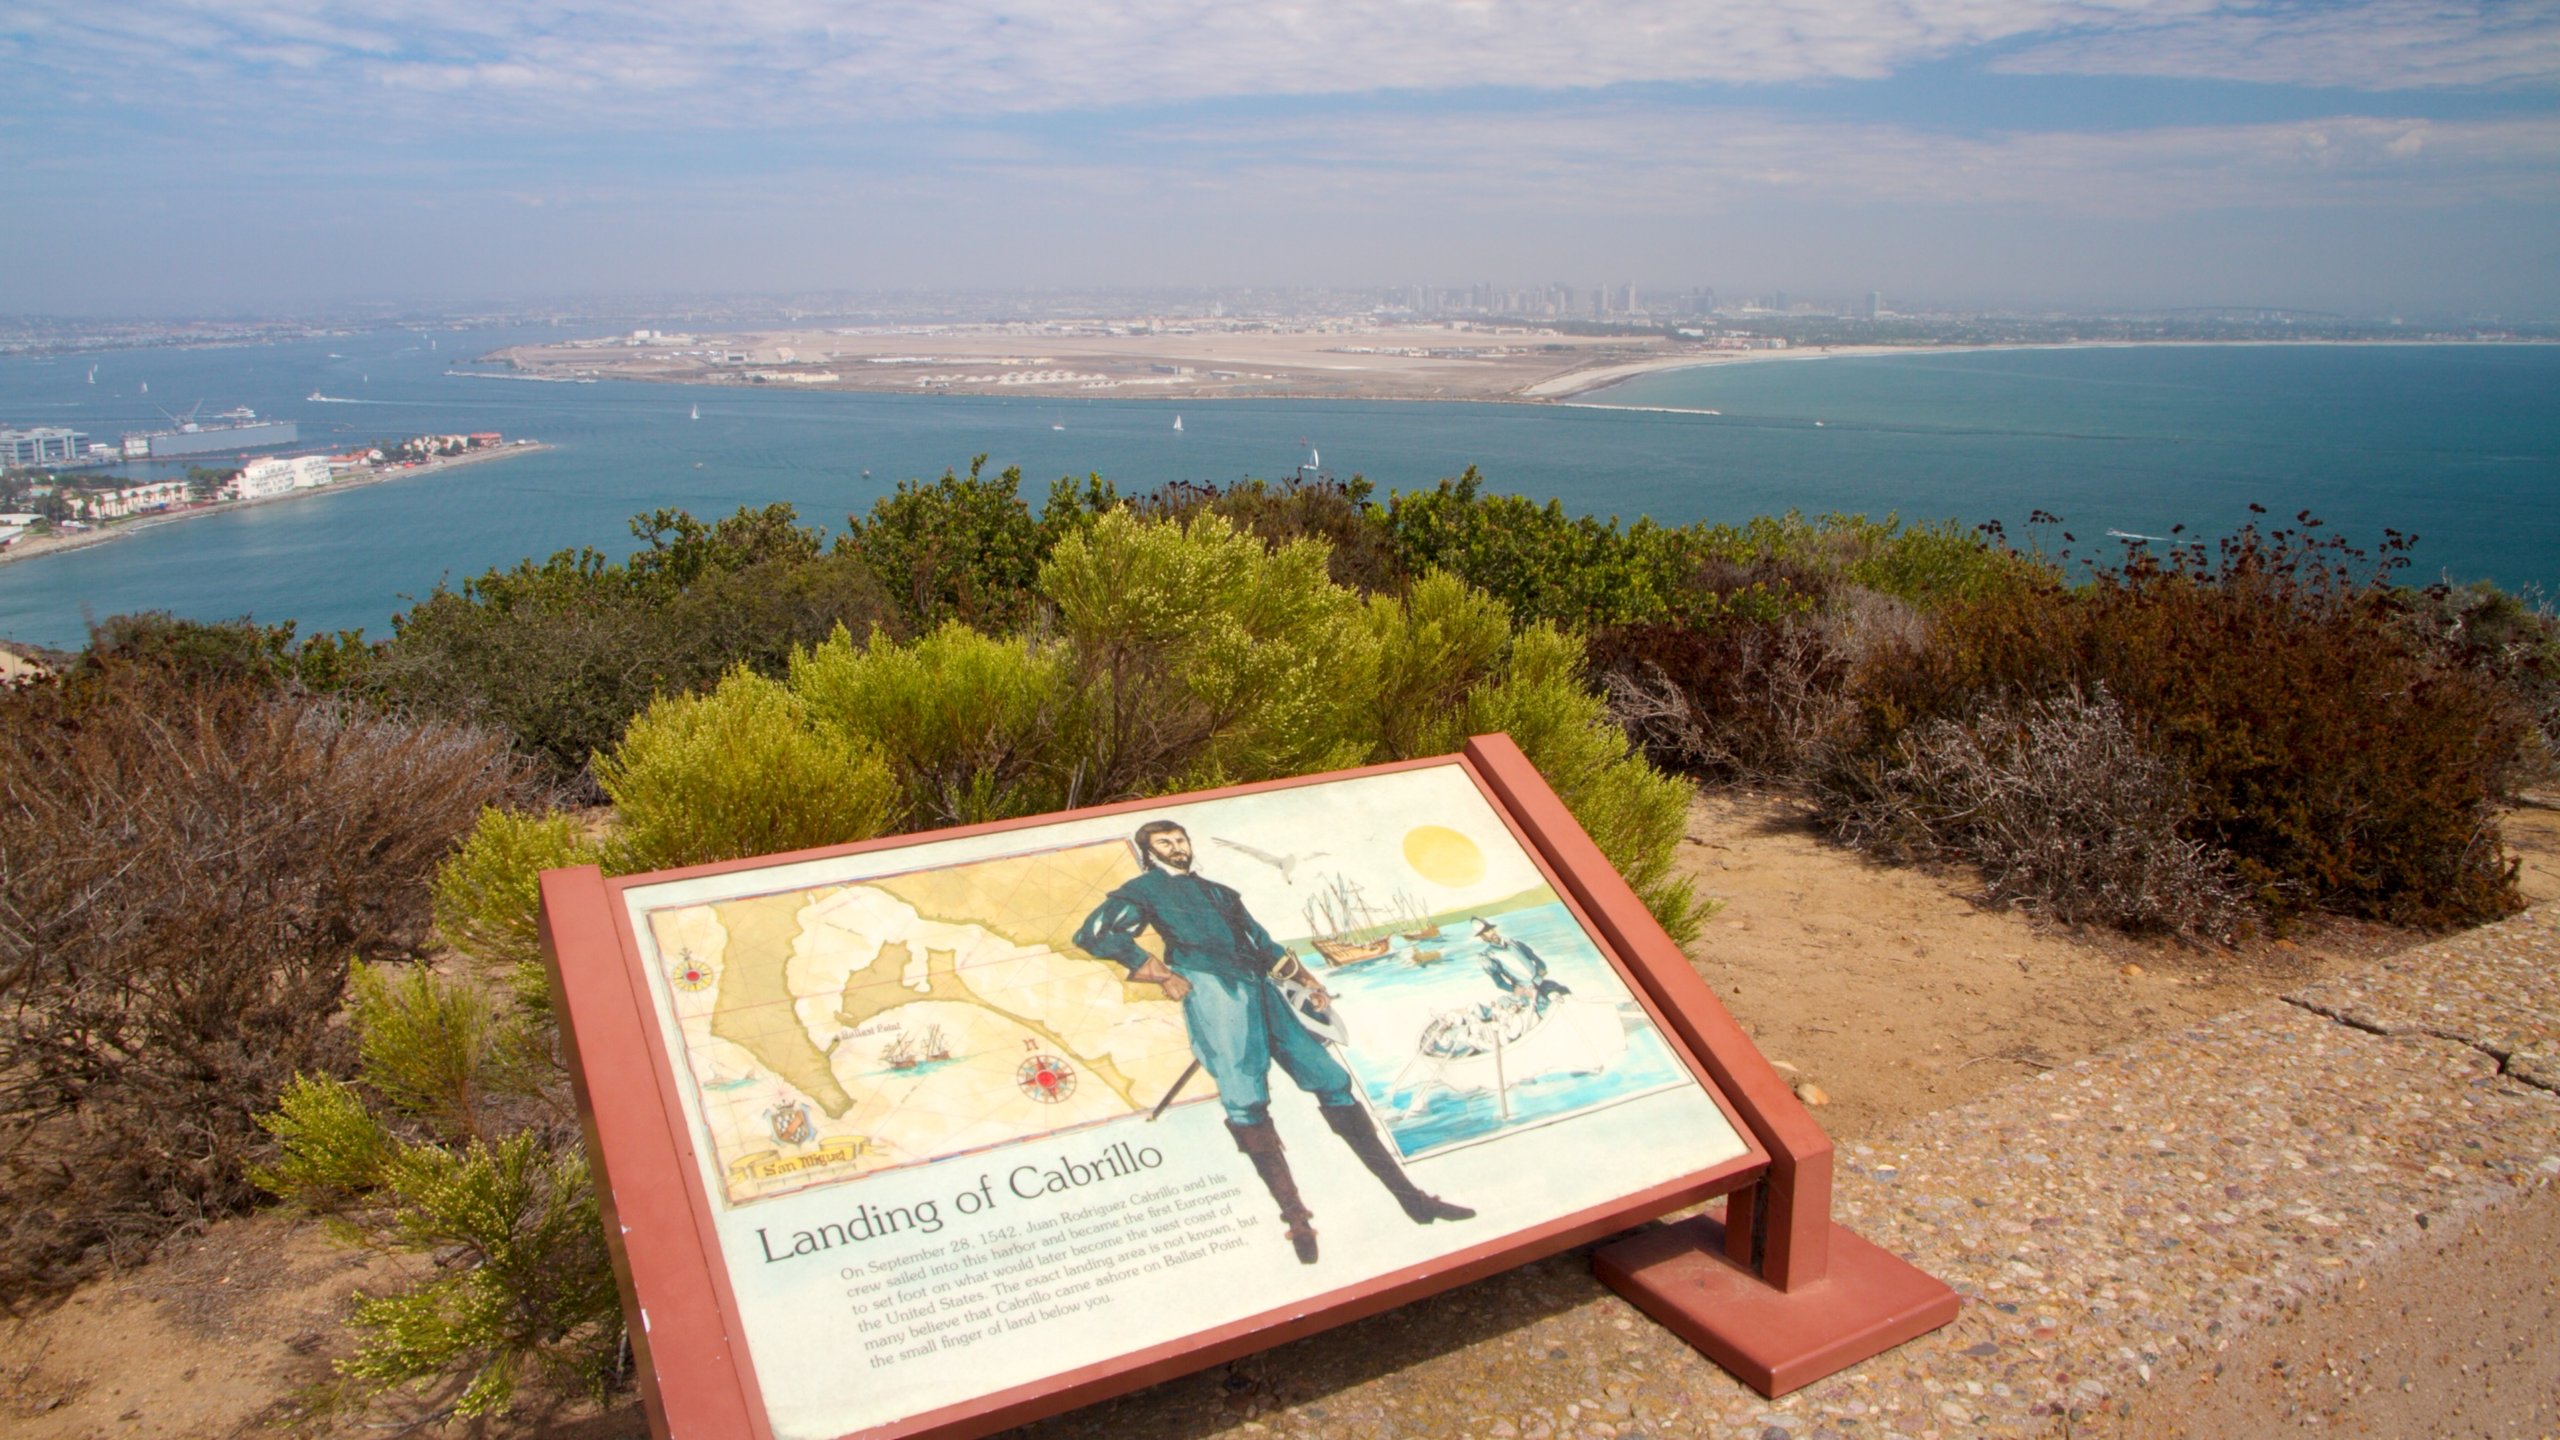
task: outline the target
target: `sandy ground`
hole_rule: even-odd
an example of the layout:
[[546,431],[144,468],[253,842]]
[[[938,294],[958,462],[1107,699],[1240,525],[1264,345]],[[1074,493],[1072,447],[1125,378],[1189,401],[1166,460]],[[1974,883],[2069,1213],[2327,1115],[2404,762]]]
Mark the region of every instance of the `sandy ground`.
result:
[[511,372],[468,372],[501,379],[562,381],[607,379],[904,393],[1000,394],[1037,400],[1291,398],[1575,403],[1620,382],[1660,371],[1731,364],[1988,351],[2216,344],[2501,343],[2512,342],[2210,342],[2084,341],[1987,344],[1839,345],[1733,350],[1652,335],[1577,336],[1529,323],[1466,322],[1377,326],[1344,320],[1281,326],[1212,321],[1158,331],[1124,324],[957,325],[881,330],[771,331],[707,336],[643,345],[593,341],[507,348],[484,358],[510,363]]
[[1385,327],[1322,324],[1282,328],[1204,324],[1197,328],[1114,334],[1099,326],[949,326],[897,331],[783,331],[725,335],[672,345],[626,346],[611,342],[514,347],[490,357],[511,362],[520,377],[558,380],[595,378],[910,393],[995,394],[1062,401],[1093,398],[1191,400],[1244,397],[1477,400],[1520,396],[1566,372],[1714,353],[1648,336],[1577,336],[1525,325],[1462,324]]
[[[2260,1000],[2427,936],[2343,924],[2236,954],[2062,933],[1968,903],[1966,877],[1877,866],[1820,841],[1785,800],[1729,794],[1697,802],[1682,853],[1702,895],[1723,903],[1691,955],[1773,1060],[1792,1070],[1833,1138],[1850,1143],[1963,1102],[2037,1071]],[[51,1312],[8,1325],[0,1360],[0,1432],[30,1440],[141,1434],[192,1439],[283,1432],[337,1437],[384,1436],[430,1414],[423,1406],[312,1421],[302,1398],[347,1348],[342,1319],[356,1289],[384,1286],[415,1261],[344,1250],[310,1222],[266,1213],[175,1242],[161,1260],[88,1287]],[[2401,1281],[2310,1308],[2244,1340],[2225,1365],[2234,1381],[2162,1398],[2149,1433],[2248,1434],[2334,1419],[2351,1405],[2373,1433],[2549,1434],[2554,1424],[2550,1389],[2516,1381],[2560,1370],[2550,1246],[2560,1239],[2560,1202],[2545,1201],[2497,1236],[2443,1236],[2446,1264],[2410,1260]],[[1509,1339],[1532,1320],[1562,1321],[1596,1349],[1614,1348],[1635,1321],[1570,1253],[1226,1367],[1029,1428],[1024,1440],[1256,1435],[1255,1414],[1378,1383],[1447,1402],[1496,1383],[1515,1402],[1527,1393]],[[2560,900],[2560,811],[2528,807],[2506,821],[2531,901]],[[574,1406],[530,1412],[483,1434],[608,1440],[646,1433],[629,1401],[600,1414]],[[2544,1276],[2540,1310],[2481,1307],[2519,1268]]]

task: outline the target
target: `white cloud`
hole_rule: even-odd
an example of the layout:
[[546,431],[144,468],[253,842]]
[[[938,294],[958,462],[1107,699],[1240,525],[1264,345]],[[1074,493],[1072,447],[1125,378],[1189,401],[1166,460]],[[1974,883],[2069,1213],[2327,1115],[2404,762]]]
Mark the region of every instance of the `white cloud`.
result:
[[2441,3],[2437,0],[2365,0],[2361,3],[2299,3],[2227,6],[2202,13],[2129,15],[2119,24],[2042,41],[2000,61],[1997,68],[2021,72],[2213,79],[2382,91],[2454,86],[2548,85],[2560,78],[2560,8],[2544,3]]
[[1744,6],[1680,0],[1408,0],[1404,3],[1201,4],[1196,0],[642,0],[574,7],[488,0],[20,0],[14,25],[35,61],[137,103],[219,99],[226,88],[255,79],[315,106],[342,104],[365,89],[491,92],[481,118],[498,122],[662,119],[711,124],[770,123],[790,117],[923,117],[1109,109],[1224,98],[1498,89],[1557,91],[1649,82],[1761,85],[1882,77],[1905,65],[1988,44],[2054,34],[2105,37],[2127,23],[2203,14],[2207,0],[1959,0],[1790,0]]

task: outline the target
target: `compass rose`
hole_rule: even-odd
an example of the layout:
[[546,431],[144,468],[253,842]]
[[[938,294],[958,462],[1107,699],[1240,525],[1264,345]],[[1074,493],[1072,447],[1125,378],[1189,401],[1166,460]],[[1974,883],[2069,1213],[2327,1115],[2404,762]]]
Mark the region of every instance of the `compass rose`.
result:
[[687,949],[680,953],[680,957],[669,973],[670,982],[680,991],[699,992],[710,988],[716,980],[716,970],[708,963],[698,959]]
[[1073,1094],[1077,1081],[1076,1072],[1066,1061],[1054,1055],[1044,1053],[1031,1056],[1018,1067],[1016,1077],[1019,1088],[1035,1102],[1051,1104],[1063,1101]]

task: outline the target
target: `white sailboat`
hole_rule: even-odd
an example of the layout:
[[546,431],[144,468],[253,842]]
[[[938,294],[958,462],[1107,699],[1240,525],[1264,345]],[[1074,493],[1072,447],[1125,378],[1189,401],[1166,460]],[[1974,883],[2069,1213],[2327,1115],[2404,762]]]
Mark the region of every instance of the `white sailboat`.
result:
[[[97,366],[93,365],[88,369],[87,380],[87,384],[94,385],[97,383]],[[1179,428],[1179,423],[1177,420],[1177,428]]]
[[690,419],[696,421],[700,419],[699,405],[696,403],[691,407]]
[[1173,424],[1173,428],[1178,434],[1184,430],[1183,418],[1178,414]]

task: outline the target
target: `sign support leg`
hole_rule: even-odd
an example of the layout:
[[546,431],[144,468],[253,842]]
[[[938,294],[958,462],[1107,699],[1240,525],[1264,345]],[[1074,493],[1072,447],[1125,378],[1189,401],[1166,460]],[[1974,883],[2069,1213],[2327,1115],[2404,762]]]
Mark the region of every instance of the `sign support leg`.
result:
[[1788,1393],[1953,1321],[1959,1298],[1942,1282],[1831,1220],[1832,1146],[1793,1093],[1650,915],[1514,742],[1499,734],[1471,738],[1465,753],[1570,888],[1573,898],[1624,957],[1772,1158],[1763,1181],[1730,1196],[1723,1219],[1702,1216],[1639,1234],[1596,1251],[1593,1266],[1602,1281],[1766,1397]]

